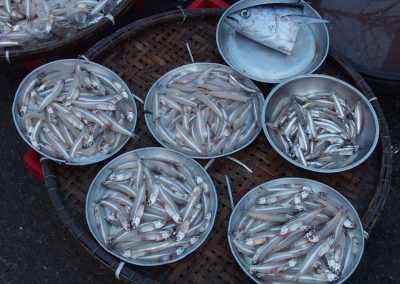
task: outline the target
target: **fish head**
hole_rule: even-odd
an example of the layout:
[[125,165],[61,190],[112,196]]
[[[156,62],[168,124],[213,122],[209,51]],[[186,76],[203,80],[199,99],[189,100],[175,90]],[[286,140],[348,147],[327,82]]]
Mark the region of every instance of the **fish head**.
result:
[[329,271],[326,275],[326,277],[329,282],[333,282],[339,279],[339,276],[337,274],[330,272]]
[[353,223],[350,219],[346,219],[343,225],[344,225],[344,227],[351,229],[355,228],[355,226],[354,221]]
[[201,178],[203,177],[197,176],[195,178],[196,183],[199,184],[203,183],[205,181]]
[[297,262],[297,258],[294,258],[290,259],[288,263],[291,269],[292,268],[296,266],[298,261]]
[[176,253],[178,256],[182,254],[185,250],[185,248],[181,247],[177,249],[176,252]]
[[131,256],[131,255],[130,251],[126,250],[124,250],[120,253],[122,257],[126,257],[126,258]]
[[198,235],[191,237],[189,241],[191,245],[195,244],[199,239],[200,238],[199,235]]
[[235,30],[241,34],[252,39],[271,36],[271,35],[275,34],[277,27],[277,21],[273,12],[268,8],[260,6],[251,7],[242,9],[231,14],[227,15],[226,20],[229,25]]
[[184,239],[183,238],[185,237],[185,234],[181,232],[178,232],[176,235],[176,241],[180,241]]

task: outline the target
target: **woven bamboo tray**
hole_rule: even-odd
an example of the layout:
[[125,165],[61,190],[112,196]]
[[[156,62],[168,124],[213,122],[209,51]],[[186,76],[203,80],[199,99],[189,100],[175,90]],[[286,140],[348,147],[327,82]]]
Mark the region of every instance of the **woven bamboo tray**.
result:
[[[11,63],[18,62],[46,57],[60,56],[64,53],[77,52],[82,51],[88,48],[93,44],[101,39],[105,36],[110,34],[113,29],[113,24],[108,18],[103,18],[99,22],[84,29],[72,36],[64,39],[50,39],[47,41],[40,44],[40,46],[34,46],[29,48],[17,50],[18,49],[10,49],[8,52],[8,60],[7,57],[6,50],[0,49],[0,63]],[[125,0],[119,4],[115,10],[110,13],[113,17],[116,25],[126,17],[130,13],[135,2],[134,0]]]
[[[237,164],[225,158],[217,159],[208,170],[216,186],[219,200],[217,216],[214,227],[205,243],[196,251],[179,262],[163,266],[147,268],[125,264],[120,274],[125,280],[135,282],[187,283],[192,282],[213,283],[217,282],[246,283],[251,281],[242,271],[235,261],[230,252],[226,235],[231,208],[225,185],[224,174],[229,175],[236,203],[250,188],[271,179],[290,176],[310,178],[327,184],[338,190],[352,202],[362,218],[363,224],[367,234],[371,231],[379,216],[389,190],[392,167],[391,145],[387,126],[380,107],[372,91],[362,77],[334,54],[330,53],[326,61],[318,72],[336,76],[356,86],[370,99],[378,115],[380,124],[380,141],[375,151],[365,163],[350,171],[337,174],[321,174],[308,172],[292,165],[277,154],[269,144],[262,132],[250,146],[233,155],[253,169],[254,173],[250,174]],[[135,94],[144,99],[149,88],[164,73],[183,64],[189,63],[189,57],[185,44],[189,42],[195,61],[222,62],[215,43],[215,28],[222,10],[214,9],[201,9],[188,11],[174,11],[150,17],[131,24],[101,41],[86,53],[87,57],[110,68],[123,78]],[[42,160],[46,183],[50,197],[61,219],[84,248],[107,267],[115,271],[120,261],[106,252],[96,243],[87,226],[84,211],[86,193],[92,180],[96,174],[108,161],[94,165],[81,167],[74,167],[56,164],[48,160]],[[130,140],[120,153],[141,147],[158,145],[147,130],[144,119],[143,109],[139,107],[139,115],[136,134],[141,138],[137,141]],[[259,84],[266,95],[273,85]]]

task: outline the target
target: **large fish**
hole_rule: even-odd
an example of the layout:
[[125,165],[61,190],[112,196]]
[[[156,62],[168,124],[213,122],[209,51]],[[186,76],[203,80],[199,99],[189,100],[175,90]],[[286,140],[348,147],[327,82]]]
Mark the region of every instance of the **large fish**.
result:
[[297,38],[300,27],[302,25],[318,23],[324,23],[329,22],[324,19],[304,16],[304,4],[265,4],[246,8],[227,15],[226,20],[229,25],[237,32],[246,37],[252,40],[278,51],[287,55],[291,55],[293,49]]

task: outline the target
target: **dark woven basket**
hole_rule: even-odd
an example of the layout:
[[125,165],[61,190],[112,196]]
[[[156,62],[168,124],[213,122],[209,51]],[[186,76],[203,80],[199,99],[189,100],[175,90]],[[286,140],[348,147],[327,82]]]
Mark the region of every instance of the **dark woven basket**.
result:
[[[82,30],[73,36],[63,39],[50,39],[46,42],[41,43],[40,45],[24,49],[16,50],[18,49],[10,49],[8,57],[11,63],[48,57],[52,58],[53,57],[72,52],[77,53],[85,50],[93,44],[108,35],[113,31],[113,24],[109,19],[104,18],[97,23]],[[135,0],[123,0],[111,14],[114,18],[116,25],[130,13],[135,2]],[[7,63],[6,50],[0,49],[0,63]]]
[[[223,175],[229,175],[236,203],[250,188],[271,179],[290,176],[311,178],[325,183],[340,191],[352,202],[362,218],[366,233],[370,232],[375,224],[384,205],[389,190],[392,167],[391,145],[387,126],[380,107],[372,91],[361,76],[331,52],[319,72],[338,77],[352,84],[361,90],[371,101],[379,118],[380,128],[380,141],[375,151],[364,164],[347,172],[335,174],[321,174],[308,172],[290,164],[275,152],[262,133],[257,138],[250,146],[234,155],[253,169],[254,173],[250,174],[235,163],[225,158],[217,159],[208,170],[216,186],[219,200],[217,216],[214,227],[205,243],[196,251],[179,262],[163,266],[149,268],[130,265],[125,265],[120,274],[126,280],[140,283],[147,282],[178,283],[201,282],[205,283],[226,282],[245,283],[250,281],[233,259],[227,241],[227,227],[231,209]],[[196,61],[222,62],[215,43],[215,28],[222,10],[210,9],[168,12],[135,22],[106,38],[85,53],[87,57],[112,69],[124,79],[135,94],[144,99],[149,88],[164,73],[183,64],[189,63],[189,57],[185,44],[189,43]],[[51,199],[61,219],[84,248],[111,270],[115,270],[120,261],[106,252],[99,246],[90,233],[86,222],[84,210],[86,193],[93,178],[107,161],[94,165],[79,167],[74,167],[56,164],[48,160],[42,160],[46,183]],[[140,109],[137,127],[138,141],[130,140],[120,153],[137,148],[158,145],[147,130],[142,109]],[[272,85],[259,84],[260,88],[267,94]]]

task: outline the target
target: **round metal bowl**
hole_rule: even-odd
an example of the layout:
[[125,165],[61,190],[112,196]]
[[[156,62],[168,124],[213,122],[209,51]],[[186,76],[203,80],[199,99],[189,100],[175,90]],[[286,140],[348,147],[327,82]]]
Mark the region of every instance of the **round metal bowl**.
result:
[[[99,244],[108,252],[126,262],[137,265],[144,266],[153,266],[162,265],[178,261],[194,251],[205,241],[212,229],[216,216],[218,203],[218,199],[215,187],[210,177],[204,168],[194,160],[176,151],[159,147],[149,147],[131,151],[117,157],[104,166],[96,176],[91,184],[86,198],[85,211],[88,226],[92,234]],[[100,233],[95,222],[94,211],[95,202],[102,197],[104,188],[101,183],[104,181],[116,166],[131,160],[136,160],[138,156],[149,159],[156,159],[160,157],[177,161],[183,164],[190,169],[195,176],[199,176],[208,184],[210,191],[210,210],[212,214],[209,226],[200,236],[197,242],[192,246],[187,249],[179,256],[173,259],[163,262],[151,262],[138,259],[125,258],[108,247],[104,246],[101,240]]]
[[[164,141],[157,135],[153,121],[151,111],[153,99],[157,88],[162,85],[166,85],[175,75],[183,71],[199,72],[207,69],[212,66],[229,70],[235,72],[235,76],[240,79],[252,88],[259,90],[259,88],[249,79],[232,70],[229,66],[215,63],[194,63],[190,64],[184,65],[170,71],[165,74],[154,83],[148,92],[144,105],[144,109],[148,111],[145,116],[146,124],[152,135],[159,143],[165,147],[173,149],[178,151],[193,158],[200,159],[211,159],[229,155],[241,150],[251,144],[258,135],[261,130],[262,126],[258,125],[253,135],[248,140],[243,142],[239,147],[229,152],[218,155],[212,155],[200,154],[194,151],[189,151],[179,147],[175,147]],[[262,115],[261,110],[262,106],[264,103],[264,98],[260,90],[257,95],[259,100],[260,120]]]
[[[219,52],[227,64],[243,75],[257,81],[268,83],[278,83],[289,78],[299,75],[312,73],[319,68],[327,56],[329,48],[329,37],[328,30],[325,24],[318,24],[306,25],[301,27],[291,55],[288,56],[251,40],[239,34],[230,26],[226,22],[226,17],[230,14],[245,8],[265,4],[282,3],[282,1],[272,0],[243,0],[234,4],[224,12],[219,21],[216,31],[216,40]],[[322,18],[308,3],[304,3],[304,14],[307,16]]]
[[78,59],[65,59],[51,62],[41,66],[34,70],[26,76],[20,84],[16,92],[12,108],[12,113],[15,125],[20,135],[27,144],[42,155],[56,162],[63,163],[70,165],[84,165],[96,163],[110,157],[119,151],[128,141],[130,137],[122,134],[120,141],[112,150],[105,154],[100,152],[91,157],[78,157],[70,161],[66,161],[51,155],[41,149],[39,150],[34,148],[30,141],[21,124],[20,117],[18,113],[18,99],[21,95],[21,91],[41,73],[46,72],[50,73],[59,68],[60,64],[74,64],[79,61],[83,67],[90,65],[98,68],[102,75],[106,76],[112,80],[116,81],[127,91],[129,98],[127,103],[132,107],[134,117],[133,120],[126,128],[133,133],[136,125],[137,117],[137,107],[133,96],[129,88],[119,76],[111,70],[99,64],[90,61],[86,61]]
[[[365,161],[373,152],[377,144],[379,136],[379,124],[377,116],[371,104],[361,92],[349,84],[334,77],[318,74],[298,76],[281,83],[272,89],[264,104],[262,121],[264,132],[269,142],[280,155],[288,161],[297,166],[310,171],[325,173],[333,173],[345,171],[356,167]],[[299,162],[292,159],[285,153],[275,133],[267,127],[266,122],[274,121],[285,104],[289,102],[291,94],[304,95],[311,92],[329,92],[334,89],[338,91],[337,97],[344,98],[351,106],[361,100],[363,115],[363,128],[360,134],[356,138],[356,142],[360,147],[358,157],[353,162],[346,166],[339,168],[330,168],[324,169],[307,166],[305,166]]]
[[357,229],[353,230],[359,242],[359,251],[353,261],[346,270],[344,270],[341,276],[335,283],[344,283],[356,269],[361,259],[364,249],[364,241],[362,224],[357,212],[350,202],[341,194],[334,189],[325,184],[310,179],[298,178],[293,177],[291,178],[284,178],[272,180],[256,187],[252,189],[245,195],[240,200],[235,207],[231,215],[228,226],[228,240],[232,254],[245,273],[253,280],[257,283],[263,283],[261,280],[253,276],[248,269],[245,261],[239,253],[232,242],[232,233],[244,210],[248,209],[251,204],[254,204],[254,201],[266,193],[262,188],[263,186],[268,187],[275,187],[290,183],[298,183],[310,187],[316,194],[320,193],[324,193],[329,197],[340,203],[345,208],[353,215]]

